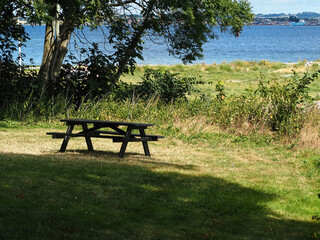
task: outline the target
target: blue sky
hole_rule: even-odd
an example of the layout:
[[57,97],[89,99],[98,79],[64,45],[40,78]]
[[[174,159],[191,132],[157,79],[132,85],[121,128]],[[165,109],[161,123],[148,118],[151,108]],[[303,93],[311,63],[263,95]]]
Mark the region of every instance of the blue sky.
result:
[[287,13],[295,14],[301,12],[316,12],[320,13],[320,0],[249,0],[250,3],[251,1],[251,5],[253,8],[253,12],[257,14],[260,13],[266,14],[267,13],[284,13],[289,14]]

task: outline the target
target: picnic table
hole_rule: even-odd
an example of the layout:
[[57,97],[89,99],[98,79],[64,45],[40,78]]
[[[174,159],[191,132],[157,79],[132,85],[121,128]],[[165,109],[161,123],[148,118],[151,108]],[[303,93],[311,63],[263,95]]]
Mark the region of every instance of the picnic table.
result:
[[[153,124],[124,122],[110,121],[90,120],[82,119],[62,119],[61,122],[65,122],[67,126],[67,129],[65,133],[59,132],[47,132],[47,135],[52,135],[52,138],[62,138],[63,140],[61,147],[59,151],[61,152],[65,152],[70,138],[73,137],[84,137],[89,151],[94,151],[92,143],[91,138],[108,138],[113,140],[113,142],[123,142],[119,152],[118,157],[123,158],[128,144],[128,142],[142,142],[144,152],[146,156],[151,156],[148,144],[148,141],[156,141],[160,138],[163,138],[163,136],[155,135],[147,135],[144,130],[154,125]],[[75,126],[81,126],[82,128],[77,132],[73,132]],[[139,132],[133,133],[134,130]]]

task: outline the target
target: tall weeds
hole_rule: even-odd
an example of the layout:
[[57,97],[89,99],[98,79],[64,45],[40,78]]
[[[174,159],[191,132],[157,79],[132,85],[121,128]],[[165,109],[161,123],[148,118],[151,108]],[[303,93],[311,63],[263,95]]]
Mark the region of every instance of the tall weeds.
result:
[[[310,74],[306,73],[301,77],[295,74],[291,79],[286,78],[283,82],[275,81],[260,82],[258,89],[254,90],[247,90],[244,94],[228,95],[223,86],[223,82],[217,83],[215,95],[204,95],[200,93],[192,99],[180,101],[164,101],[155,95],[147,99],[134,95],[134,90],[130,97],[123,99],[110,95],[98,98],[83,99],[75,105],[70,99],[60,95],[44,101],[33,101],[33,106],[29,107],[26,103],[12,104],[5,118],[15,120],[31,122],[38,121],[56,121],[62,118],[83,118],[105,120],[116,120],[154,123],[165,128],[170,126],[172,128],[178,122],[189,121],[186,119],[192,119],[193,124],[198,118],[202,126],[205,118],[206,124],[237,134],[257,134],[289,138],[293,139],[301,137],[301,145],[320,145],[318,124],[319,116],[319,109],[311,108],[312,100],[308,95],[308,85],[319,76],[320,71]],[[313,134],[312,140],[306,138],[311,136],[310,130]],[[240,61],[236,64],[243,65]]]

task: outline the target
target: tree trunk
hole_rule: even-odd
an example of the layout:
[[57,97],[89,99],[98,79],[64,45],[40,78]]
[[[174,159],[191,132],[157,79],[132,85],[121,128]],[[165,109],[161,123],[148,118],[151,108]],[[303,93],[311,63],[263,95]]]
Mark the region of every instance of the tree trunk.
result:
[[49,75],[50,63],[52,58],[53,50],[54,44],[53,46],[54,39],[53,30],[53,26],[48,24],[46,24],[45,39],[44,43],[44,47],[42,61],[40,69],[38,74],[38,78],[42,81],[42,91],[41,95],[43,95],[47,88],[49,81]]
[[53,30],[53,24],[46,24],[46,31],[44,47],[43,54],[42,63],[39,72],[38,76],[42,83],[42,91],[41,96],[47,91],[48,87],[53,85],[57,78],[61,69],[63,61],[68,51],[68,45],[71,37],[72,29],[66,24],[68,23],[63,23],[60,27],[60,34],[55,38]]

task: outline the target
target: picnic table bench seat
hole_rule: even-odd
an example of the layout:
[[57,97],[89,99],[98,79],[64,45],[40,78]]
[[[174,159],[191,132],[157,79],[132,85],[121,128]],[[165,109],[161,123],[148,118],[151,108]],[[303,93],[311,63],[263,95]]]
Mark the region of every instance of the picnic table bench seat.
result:
[[[65,122],[68,127],[67,132],[47,132],[46,134],[51,136],[55,139],[63,139],[61,147],[59,151],[61,152],[65,152],[68,142],[71,137],[84,137],[86,141],[87,145],[89,151],[94,151],[92,143],[90,138],[106,138],[111,139],[115,142],[123,142],[118,156],[123,159],[128,142],[142,142],[144,150],[146,156],[151,156],[148,145],[148,141],[156,141],[160,138],[164,138],[164,136],[156,135],[150,135],[145,134],[145,129],[153,125],[154,124],[138,123],[125,122],[107,121],[94,120],[78,119],[64,119],[60,122]],[[73,134],[74,127],[78,125],[82,126],[82,131],[77,132]],[[103,128],[110,128],[114,131],[109,131],[99,130]],[[138,130],[140,133],[133,133],[132,130]],[[90,129],[87,124],[94,125]],[[119,127],[127,128],[123,130]]]

